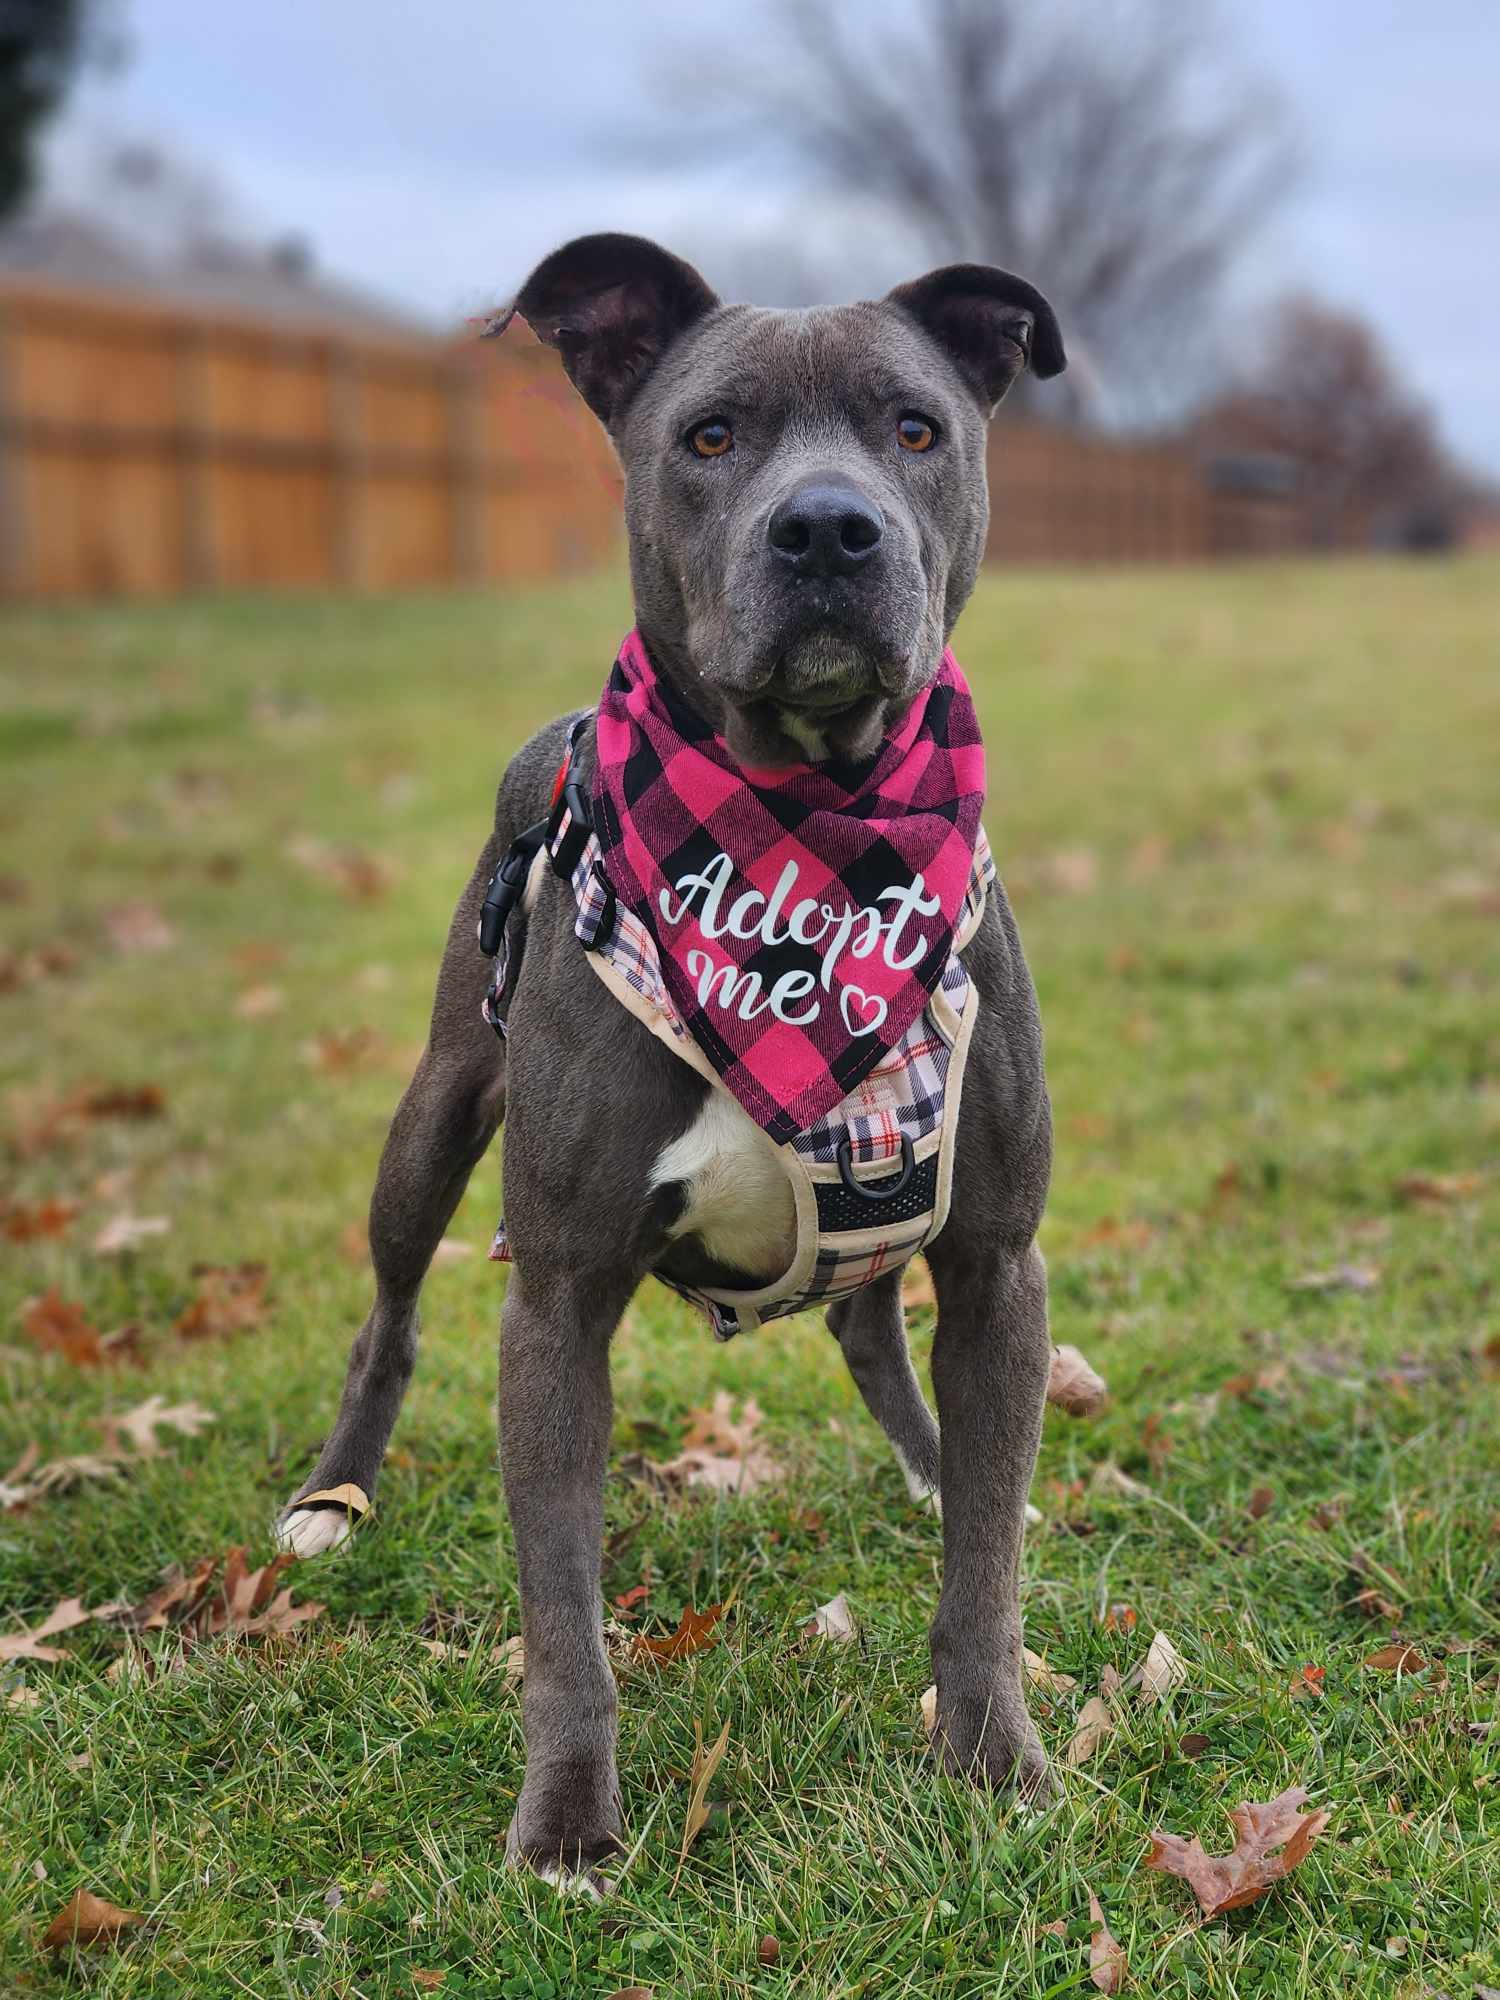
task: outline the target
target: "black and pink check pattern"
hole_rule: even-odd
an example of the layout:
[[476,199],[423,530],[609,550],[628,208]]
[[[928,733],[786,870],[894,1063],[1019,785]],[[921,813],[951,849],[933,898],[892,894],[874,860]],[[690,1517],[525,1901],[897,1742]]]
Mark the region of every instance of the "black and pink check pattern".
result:
[[[744,770],[711,727],[682,706],[655,673],[637,633],[625,641],[599,706],[592,806],[602,866],[620,908],[651,934],[674,1011],[732,1094],[773,1139],[783,1144],[827,1115],[901,1044],[949,962],[954,930],[970,885],[984,793],[983,750],[970,693],[952,653],[871,762],[855,767],[829,762],[773,771]],[[721,854],[733,864],[731,898],[747,889],[767,897],[789,862],[797,864],[796,899],[812,898],[835,914],[881,906],[881,892],[920,877],[941,907],[910,927],[927,945],[916,965],[899,970],[873,958],[841,960],[814,1022],[806,1026],[702,1003],[688,954],[699,949],[757,979],[764,993],[787,971],[820,972],[820,950],[790,937],[705,936],[693,913],[674,925],[663,920],[661,894],[713,865]],[[859,1033],[880,1011],[879,1026]]]

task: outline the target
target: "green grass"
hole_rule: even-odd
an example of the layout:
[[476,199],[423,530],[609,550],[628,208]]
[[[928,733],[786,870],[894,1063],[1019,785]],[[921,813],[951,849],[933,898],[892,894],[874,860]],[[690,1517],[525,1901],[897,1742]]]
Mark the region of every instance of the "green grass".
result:
[[[1500,830],[1499,568],[1480,562],[990,579],[959,634],[991,752],[989,826],[1042,994],[1060,1144],[1046,1235],[1057,1339],[1078,1343],[1112,1382],[1111,1406],[1092,1422],[1049,1416],[1024,1579],[1029,1642],[1080,1684],[1036,1713],[1055,1750],[1106,1663],[1127,1672],[1159,1627],[1188,1662],[1187,1686],[1162,1710],[1125,1705],[1120,1735],[1039,1820],[933,1775],[917,1720],[940,1554],[818,1319],[779,1324],[722,1348],[660,1288],[641,1294],[616,1349],[617,1449],[668,1452],[684,1415],[723,1388],[758,1398],[787,1486],[749,1499],[663,1502],[612,1476],[606,1594],[649,1581],[648,1629],[734,1594],[726,1641],[681,1666],[623,1677],[621,1765],[633,1860],[611,1905],[580,1908],[500,1869],[500,1841],[523,1770],[517,1699],[494,1664],[430,1657],[418,1629],[499,1638],[518,1625],[491,1423],[499,1273],[477,1255],[431,1278],[423,1357],[371,1521],[347,1554],[295,1576],[328,1610],[283,1646],[209,1645],[154,1682],[103,1678],[122,1642],[99,1626],[68,1635],[68,1662],[3,1671],[41,1700],[0,1709],[0,1990],[35,1995],[406,1995],[433,1969],[446,1996],[763,1995],[1058,1995],[1087,1991],[1087,1883],[1131,1956],[1132,1990],[1154,1996],[1459,1995],[1496,1976],[1496,1709],[1500,1556],[1494,1294],[1500,1198]],[[78,966],[0,997],[9,1134],[80,1083],[160,1085],[164,1118],[89,1124],[52,1149],[12,1157],[13,1199],[85,1203],[65,1237],[5,1248],[0,1304],[0,1476],[32,1439],[50,1456],[96,1444],[92,1418],[152,1394],[202,1399],[219,1423],[122,1480],[0,1515],[0,1631],[68,1596],[143,1595],[166,1564],[265,1536],[325,1431],[368,1282],[337,1245],[363,1212],[385,1123],[422,1030],[440,943],[507,756],[531,726],[595,690],[623,623],[623,578],[544,595],[9,612],[0,625],[0,863],[12,949],[72,943]],[[1247,1911],[1200,1926],[1185,1884],[1141,1868],[1153,1826],[1228,1846],[1227,1808],[1300,1782],[1334,1818],[1298,1874]],[[15,1311],[53,1284],[105,1329],[140,1322],[147,1367],[87,1373],[31,1348]],[[195,1263],[267,1262],[274,1306],[260,1329],[189,1347],[172,1336]],[[150,1928],[77,1970],[40,1952],[39,1931],[80,1885],[150,1917]],[[713,1819],[673,1886],[696,1720],[731,1731]],[[1362,1664],[1390,1632],[1350,1608],[1361,1560],[1400,1607],[1400,1632],[1447,1673],[1397,1679]],[[291,853],[307,836],[373,851],[398,871],[384,898],[351,902]],[[111,907],[143,899],[174,927],[167,950],[118,955],[102,927]],[[375,1030],[387,1054],[346,1076],[309,1065],[305,1045],[349,1024]],[[95,1231],[122,1206],[173,1225],[125,1260],[93,1255]],[[861,1621],[858,1647],[797,1643],[799,1621],[842,1588]],[[452,1233],[482,1247],[498,1206],[494,1161],[479,1171]],[[1403,1203],[1394,1185],[1412,1173],[1488,1176],[1461,1201]],[[1348,1261],[1381,1265],[1374,1291],[1307,1294],[1289,1281]],[[1131,1500],[1088,1484],[1111,1459],[1151,1489]],[[236,998],[270,982],[284,1010],[243,1020]],[[1321,1698],[1287,1696],[1304,1662],[1327,1670]],[[1133,1633],[1102,1623],[1112,1602],[1138,1611]],[[1213,1395],[1256,1369],[1270,1388]]]

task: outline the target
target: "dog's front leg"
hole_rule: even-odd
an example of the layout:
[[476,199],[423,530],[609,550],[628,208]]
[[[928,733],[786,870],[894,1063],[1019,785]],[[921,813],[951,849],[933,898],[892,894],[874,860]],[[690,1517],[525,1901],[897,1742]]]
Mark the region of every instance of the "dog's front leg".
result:
[[946,1768],[993,1784],[1014,1779],[1025,1796],[1047,1796],[1051,1786],[1044,1750],[1025,1708],[1018,1584],[1026,1502],[1039,1443],[1050,1361],[1044,1262],[1034,1244],[1007,1246],[960,1227],[939,1237],[928,1253],[939,1304],[932,1365],[939,1414],[945,1574],[931,1639],[937,1694],[935,1747]]
[[595,1865],[618,1850],[620,1825],[616,1767],[616,1691],[603,1640],[600,1586],[604,1479],[612,1412],[608,1359],[610,1336],[629,1296],[545,1267],[540,1275],[513,1271],[502,1315],[500,1410],[501,1467],[517,1553],[524,1645],[523,1711],[527,1756],[524,1785],[507,1838],[507,1855],[563,1886],[603,1887]]

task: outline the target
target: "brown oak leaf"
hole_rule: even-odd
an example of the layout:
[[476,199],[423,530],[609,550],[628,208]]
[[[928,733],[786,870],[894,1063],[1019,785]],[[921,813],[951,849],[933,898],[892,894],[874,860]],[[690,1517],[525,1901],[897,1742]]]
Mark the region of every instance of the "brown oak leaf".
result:
[[64,1298],[54,1286],[40,1297],[28,1301],[21,1309],[20,1320],[23,1333],[45,1352],[59,1352],[76,1367],[99,1367],[104,1359],[101,1335],[77,1304]]
[[179,1316],[175,1324],[179,1337],[189,1340],[224,1336],[259,1325],[268,1307],[265,1292],[268,1272],[263,1264],[245,1263],[232,1267],[196,1266],[192,1275],[200,1281],[197,1295]]
[[689,1606],[684,1608],[676,1631],[662,1639],[637,1634],[633,1641],[633,1651],[637,1657],[649,1657],[662,1664],[678,1661],[706,1648],[716,1642],[716,1629],[726,1607],[722,1604],[713,1604],[700,1612]]
[[1304,1815],[1300,1810],[1309,1795],[1303,1787],[1291,1787],[1269,1803],[1242,1802],[1229,1814],[1238,1838],[1229,1855],[1209,1856],[1195,1836],[1189,1840],[1159,1830],[1153,1833],[1145,1866],[1180,1876],[1189,1882],[1206,1916],[1212,1917],[1253,1902],[1304,1860],[1313,1842],[1326,1825],[1330,1814],[1324,1809]]
[[39,1626],[17,1634],[0,1634],[0,1662],[27,1659],[54,1662],[67,1659],[70,1655],[63,1649],[43,1643],[50,1638],[89,1622],[92,1614],[84,1609],[80,1599],[76,1597],[62,1600]]
[[22,1205],[7,1208],[0,1223],[0,1229],[8,1241],[22,1242],[59,1237],[65,1233],[78,1213],[78,1203],[54,1197],[45,1199],[29,1207]]
[[43,1937],[43,1947],[53,1950],[117,1940],[123,1932],[146,1921],[141,1915],[127,1911],[85,1890],[79,1890],[54,1918]]

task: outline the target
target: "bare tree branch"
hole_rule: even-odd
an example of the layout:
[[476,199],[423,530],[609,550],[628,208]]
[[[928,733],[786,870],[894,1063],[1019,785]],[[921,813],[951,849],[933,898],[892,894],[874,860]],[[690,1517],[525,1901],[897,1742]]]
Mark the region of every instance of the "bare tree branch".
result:
[[[724,17],[716,18],[714,42],[679,50],[662,85],[671,125],[650,135],[688,156],[696,145],[719,159],[767,155],[790,187],[819,192],[899,234],[933,262],[961,258],[1000,263],[1027,274],[1054,299],[1073,345],[1088,352],[1121,410],[1171,402],[1215,324],[1228,281],[1287,184],[1295,153],[1281,104],[1238,69],[1201,4],[1188,13],[1161,0],[1082,5],[1073,0],[905,0],[893,9],[877,0],[777,0],[744,16],[740,43],[723,44]],[[729,91],[702,92],[704,75],[733,79]],[[694,106],[709,104],[708,122],[695,124]]]

